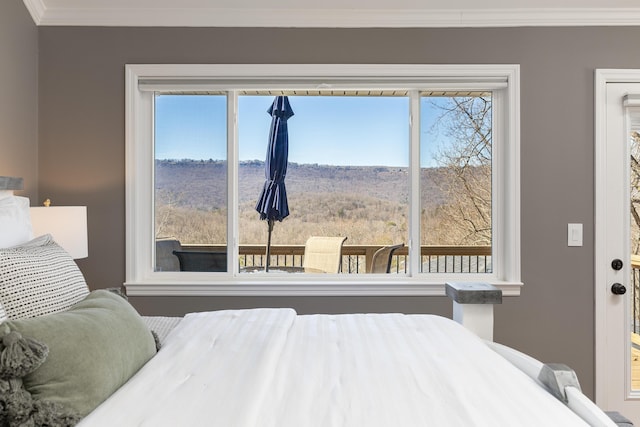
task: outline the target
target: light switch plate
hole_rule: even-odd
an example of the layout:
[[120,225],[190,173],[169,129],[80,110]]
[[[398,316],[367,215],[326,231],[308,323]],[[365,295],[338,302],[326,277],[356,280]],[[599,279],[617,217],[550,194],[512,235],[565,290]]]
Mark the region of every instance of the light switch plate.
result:
[[568,246],[583,246],[583,224],[579,223],[568,223]]

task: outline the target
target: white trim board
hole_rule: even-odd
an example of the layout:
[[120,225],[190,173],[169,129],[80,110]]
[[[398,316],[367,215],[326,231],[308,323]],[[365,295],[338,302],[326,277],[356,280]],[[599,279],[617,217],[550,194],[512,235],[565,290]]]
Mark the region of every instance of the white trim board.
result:
[[[521,286],[520,227],[520,74],[518,64],[455,64],[451,65],[375,64],[127,64],[125,68],[126,168],[127,175],[126,198],[127,233],[126,238],[126,285],[129,295],[424,295],[444,295],[444,282],[451,281],[488,282],[502,289],[505,295],[519,295]],[[411,261],[410,274],[383,278],[342,275],[291,275],[253,276],[239,273],[239,265],[232,259],[237,259],[238,247],[237,210],[228,217],[229,254],[227,272],[157,272],[153,270],[154,249],[153,206],[153,165],[149,153],[153,153],[153,90],[170,90],[173,84],[178,91],[187,90],[186,83],[195,83],[200,90],[224,89],[231,92],[257,81],[264,81],[284,87],[298,87],[303,82],[342,88],[364,87],[375,88],[381,83],[412,92],[433,87],[452,90],[465,81],[477,90],[500,88],[494,92],[494,118],[502,118],[493,124],[494,152],[494,186],[496,194],[493,206],[493,272],[489,274],[421,274],[418,261]],[[237,143],[233,134],[228,133],[228,164],[236,164]],[[236,206],[234,190],[237,186],[237,173],[232,170],[228,177],[233,187],[229,194],[229,206]],[[414,210],[411,229],[413,236],[408,243],[421,241],[416,231],[419,218]],[[411,188],[412,206],[419,198],[419,186],[414,183]],[[419,153],[419,140],[410,141],[412,153]],[[228,104],[228,111],[235,111],[235,100]],[[234,124],[234,113],[227,123]]]
[[560,7],[546,8],[534,7],[454,9],[418,8],[376,9],[365,4],[360,8],[276,8],[254,7],[233,8],[185,5],[179,2],[173,7],[151,5],[147,2],[140,5],[133,1],[129,4],[95,1],[90,3],[77,1],[55,2],[48,0],[23,0],[35,23],[40,26],[111,26],[210,27],[231,27],[364,28],[385,27],[389,28],[490,27],[551,26],[640,26],[640,7],[596,7],[564,8]]

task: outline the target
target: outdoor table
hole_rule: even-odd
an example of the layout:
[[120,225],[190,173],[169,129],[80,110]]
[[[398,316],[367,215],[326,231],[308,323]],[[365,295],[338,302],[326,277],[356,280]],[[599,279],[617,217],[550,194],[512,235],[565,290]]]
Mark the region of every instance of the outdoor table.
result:
[[[269,270],[267,273],[325,273],[320,270],[311,269],[300,266],[269,266]],[[241,267],[240,270],[241,273],[265,273],[265,269],[265,266],[248,266],[246,267]]]

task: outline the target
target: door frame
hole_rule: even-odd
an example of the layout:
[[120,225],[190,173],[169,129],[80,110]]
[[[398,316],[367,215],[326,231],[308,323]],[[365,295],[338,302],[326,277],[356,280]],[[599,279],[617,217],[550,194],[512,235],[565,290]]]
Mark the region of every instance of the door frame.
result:
[[[595,73],[594,102],[595,117],[594,122],[594,165],[595,171],[594,188],[595,192],[594,245],[594,287],[595,309],[595,401],[602,408],[606,410],[624,410],[619,405],[623,402],[615,402],[616,397],[609,393],[610,366],[618,366],[619,360],[610,360],[611,353],[606,350],[613,340],[615,346],[621,345],[620,339],[610,336],[608,326],[619,319],[619,308],[616,314],[611,307],[611,293],[609,289],[611,255],[608,251],[607,208],[607,195],[608,191],[607,180],[608,175],[607,166],[607,138],[609,133],[607,126],[608,111],[607,100],[607,83],[619,83],[640,84],[640,70],[634,69],[596,69]],[[630,352],[630,344],[623,344],[626,349]],[[628,393],[624,392],[623,399],[628,400]],[[630,385],[626,385],[626,389],[630,390]],[[628,336],[625,342],[629,342]]]

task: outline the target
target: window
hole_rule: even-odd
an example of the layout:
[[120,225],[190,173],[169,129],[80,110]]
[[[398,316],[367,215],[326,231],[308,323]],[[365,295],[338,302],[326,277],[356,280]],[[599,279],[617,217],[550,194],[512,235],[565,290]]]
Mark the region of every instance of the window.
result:
[[[132,295],[441,295],[444,281],[476,280],[498,284],[509,294],[520,293],[519,207],[519,131],[518,66],[334,65],[127,65],[127,256],[126,286]],[[265,179],[265,156],[271,117],[267,112],[275,96],[286,96],[294,113],[288,120],[289,149],[286,182],[290,216],[275,224],[271,233],[270,273],[263,273],[269,230],[254,208]],[[283,273],[286,269],[299,271],[303,261],[305,240],[312,235],[345,236],[340,274]],[[384,245],[403,244],[393,255],[389,274],[368,274],[373,252]],[[165,267],[166,255],[158,244],[174,237],[169,254],[174,267]],[[187,268],[191,261],[201,262],[200,268]],[[181,268],[176,268],[173,253],[180,257]]]
[[421,244],[423,248],[421,267],[422,272],[492,273],[492,267],[492,105],[491,92],[445,93],[422,93],[420,100],[421,121],[420,156],[420,168]]

